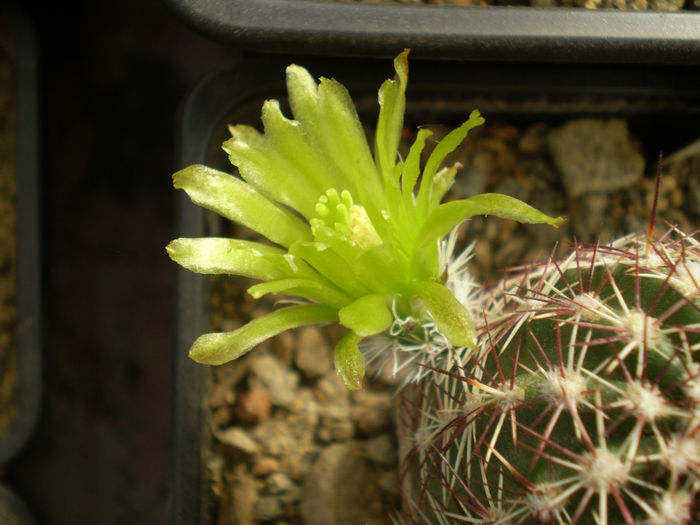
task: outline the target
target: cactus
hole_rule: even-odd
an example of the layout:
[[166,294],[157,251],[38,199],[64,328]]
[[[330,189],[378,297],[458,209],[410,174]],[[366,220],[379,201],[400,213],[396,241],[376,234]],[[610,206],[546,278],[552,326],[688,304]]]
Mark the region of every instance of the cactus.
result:
[[430,366],[414,405],[417,410],[413,449],[407,460],[407,474],[418,481],[407,502],[413,522],[501,524],[541,523],[592,524],[687,524],[700,522],[700,243],[673,228],[653,241],[645,235],[629,235],[607,246],[576,246],[568,258],[520,267],[484,296],[487,300],[479,329],[479,350],[454,351],[453,365],[444,367]]

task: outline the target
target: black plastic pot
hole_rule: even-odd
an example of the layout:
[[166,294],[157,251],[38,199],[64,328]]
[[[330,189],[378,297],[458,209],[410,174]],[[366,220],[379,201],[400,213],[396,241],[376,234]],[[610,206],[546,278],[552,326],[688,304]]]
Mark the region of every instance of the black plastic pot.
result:
[[27,18],[15,8],[5,8],[0,13],[0,17],[11,26],[14,34],[16,53],[16,159],[17,201],[16,210],[17,232],[17,255],[18,357],[19,393],[17,399],[17,416],[7,434],[0,437],[0,466],[10,461],[27,442],[37,422],[41,402],[41,337],[39,247],[38,135],[37,120],[37,56],[34,32]]
[[[412,62],[408,93],[407,119],[411,121],[455,123],[464,119],[471,109],[479,108],[488,119],[503,118],[524,121],[548,120],[557,121],[584,115],[626,117],[644,135],[649,149],[669,152],[697,138],[697,122],[700,115],[699,68],[659,66],[587,66],[528,64],[491,65],[483,64],[467,65],[451,62]],[[258,125],[261,102],[267,98],[284,98],[284,67],[293,61],[307,67],[313,74],[336,78],[347,86],[357,103],[360,116],[373,125],[377,113],[376,92],[381,81],[394,74],[389,61],[260,57],[246,57],[231,67],[208,76],[189,96],[180,118],[180,166],[201,163],[228,170],[226,157],[219,147],[227,135],[226,125],[232,122]],[[206,278],[180,268],[178,276],[178,321],[177,325],[174,466],[174,523],[178,525],[209,524],[206,458],[211,437],[205,398],[208,388],[209,368],[188,360],[187,353],[195,337],[207,331]],[[194,237],[217,234],[220,228],[218,218],[193,205],[183,193],[179,192],[179,236]]]
[[270,0],[165,0],[179,15],[197,30],[219,40],[251,50],[345,56],[393,56],[406,47],[412,48],[414,56],[435,59],[604,62],[611,63],[700,63],[700,12],[637,12],[556,8],[508,7],[475,7],[353,3],[328,1]]
[[[4,5],[0,11],[0,21],[10,29],[14,46],[15,110],[15,173],[17,189],[16,208],[16,244],[17,358],[18,384],[14,408],[16,413],[7,431],[0,438],[0,469],[5,467],[18,456],[31,437],[39,418],[42,395],[41,370],[42,329],[40,305],[39,204],[38,157],[38,132],[37,53],[34,29],[28,18],[14,5]],[[0,485],[0,523],[28,525],[33,522],[26,508],[7,486]]]

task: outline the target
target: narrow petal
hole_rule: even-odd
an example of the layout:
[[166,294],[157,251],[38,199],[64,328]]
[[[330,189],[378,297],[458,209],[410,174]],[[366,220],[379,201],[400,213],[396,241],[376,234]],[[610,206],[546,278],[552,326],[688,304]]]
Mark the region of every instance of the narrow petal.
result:
[[377,170],[368,144],[366,135],[358,116],[353,102],[346,88],[335,80],[322,78],[319,87],[319,111],[320,121],[318,126],[323,133],[323,137],[317,137],[325,147],[326,151],[346,174],[347,179],[353,181],[360,196],[365,189],[369,195],[376,191],[381,193]]
[[287,246],[298,240],[311,240],[310,228],[300,219],[268,199],[243,181],[229,174],[201,165],[192,165],[178,172],[173,175],[174,188],[185,190],[194,203],[213,211],[233,221],[248,227],[280,245]]
[[432,316],[438,329],[451,344],[476,349],[475,329],[472,318],[464,306],[456,299],[451,291],[445,286],[436,282],[424,281],[414,284],[414,292],[422,301]]
[[341,323],[359,336],[366,337],[378,334],[387,330],[392,324],[394,319],[392,314],[386,303],[386,299],[381,295],[373,294],[359,298],[339,311],[339,319]]
[[291,276],[298,272],[292,271],[283,251],[275,248],[257,243],[227,238],[180,238],[171,242],[166,248],[168,254],[173,261],[194,272],[205,274],[224,274],[239,275],[255,279],[266,280],[280,279]]
[[414,142],[411,146],[403,167],[401,183],[403,196],[406,203],[413,206],[414,193],[414,188],[420,174],[420,160],[421,154],[425,146],[426,139],[432,135],[432,131],[425,129],[420,129]]
[[232,138],[223,143],[222,148],[228,153],[230,162],[238,168],[242,177],[264,195],[273,200],[297,210],[307,218],[312,217],[316,200],[325,188],[317,184],[303,172],[299,170],[291,160],[285,156],[263,135],[253,128],[248,126],[239,125],[231,127]]
[[353,390],[357,390],[361,388],[362,383],[365,373],[365,368],[364,359],[358,347],[358,343],[361,337],[352,332],[348,332],[341,340],[336,347],[334,357],[335,367],[338,374],[348,389]]
[[290,247],[290,252],[294,255],[304,260],[318,272],[349,295],[356,297],[370,293],[370,289],[358,279],[354,270],[346,261],[331,248],[320,243],[313,242],[311,243],[296,243]]
[[337,320],[337,311],[329,307],[318,305],[303,305],[283,308],[253,320],[239,329],[229,332],[204,334],[195,341],[189,352],[190,358],[199,363],[213,365],[220,365],[238,358],[246,353],[265,340],[287,330],[309,324],[333,322]]
[[442,237],[463,221],[475,215],[491,215],[524,223],[543,223],[557,227],[565,220],[560,217],[555,218],[547,215],[519,200],[505,195],[485,193],[465,199],[441,204],[429,215],[419,234],[417,246],[420,247]]
[[397,152],[403,127],[403,121],[405,106],[405,94],[408,75],[408,50],[405,50],[394,59],[394,65],[396,72],[395,78],[386,80],[381,86],[379,92],[379,100],[380,110],[375,133],[375,152],[377,163],[383,178],[386,187],[392,174],[397,158]]
[[473,128],[483,124],[485,120],[481,116],[478,110],[474,110],[467,121],[444,137],[435,147],[427,161],[424,169],[418,196],[418,206],[420,217],[427,213],[432,186],[433,178],[444,159],[448,154],[455,150],[466,137],[469,131]]
[[449,191],[453,184],[457,171],[462,165],[456,162],[453,166],[443,168],[437,172],[433,180],[433,186],[431,191],[430,208],[432,209],[438,206],[447,192]]
[[[307,180],[308,191],[317,195],[322,195],[328,188],[335,188],[341,192],[344,188],[341,180],[335,176],[336,170],[334,165],[315,144],[309,141],[299,121],[288,119],[282,114],[278,100],[267,100],[263,105],[261,118],[264,126],[265,135],[273,144],[298,170]],[[301,185],[301,180],[295,182]]]
[[292,296],[303,297],[334,308],[339,309],[350,303],[353,299],[330,284],[327,285],[315,280],[290,278],[288,279],[283,279],[257,284],[248,289],[248,293],[256,299],[271,293],[277,294],[282,293]]

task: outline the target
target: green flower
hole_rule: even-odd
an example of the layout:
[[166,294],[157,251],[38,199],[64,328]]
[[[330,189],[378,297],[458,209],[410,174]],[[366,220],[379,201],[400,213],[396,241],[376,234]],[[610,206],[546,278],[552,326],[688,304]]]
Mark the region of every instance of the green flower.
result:
[[520,201],[500,194],[483,194],[446,203],[440,203],[453,182],[458,166],[439,169],[445,157],[463,141],[469,130],[485,121],[475,110],[467,121],[438,142],[421,171],[420,156],[431,131],[421,129],[405,160],[399,159],[398,149],[403,123],[408,66],[406,50],[394,60],[396,77],[385,81],[379,89],[379,111],[373,155],[348,91],[336,80],[321,78],[318,84],[306,69],[291,64],[287,69],[287,85],[294,121],[283,116],[277,100],[266,100],[262,109],[263,133],[244,125],[231,126],[232,137],[222,145],[241,178],[200,165],[191,166],[173,175],[174,187],[185,190],[197,204],[256,231],[277,246],[228,238],[177,239],[166,247],[171,259],[192,271],[208,274],[238,274],[261,282],[247,290],[255,299],[270,293],[299,297],[298,304],[280,308],[232,332],[204,334],[193,343],[189,357],[204,364],[221,364],[240,357],[261,342],[285,330],[308,324],[338,322],[349,329],[335,350],[336,369],[349,388],[360,388],[365,366],[357,343],[363,338],[386,331],[394,321],[394,312],[404,316],[427,311],[451,345],[475,347],[475,332],[470,314],[442,282],[438,253],[438,242],[452,229],[471,216],[490,214],[523,222],[559,225],[562,219],[549,217]]

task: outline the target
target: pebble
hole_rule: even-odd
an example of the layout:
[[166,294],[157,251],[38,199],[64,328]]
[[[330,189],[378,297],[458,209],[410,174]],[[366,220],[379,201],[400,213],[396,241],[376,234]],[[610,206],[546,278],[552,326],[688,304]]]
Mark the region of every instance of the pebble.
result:
[[250,455],[254,455],[258,452],[259,448],[258,442],[249,435],[246,431],[239,427],[230,427],[217,433],[216,437],[222,444],[227,445],[237,450]]
[[235,412],[239,420],[248,423],[253,423],[267,419],[271,411],[271,400],[267,389],[257,386],[253,386],[246,392],[239,396]]
[[355,434],[355,427],[353,421],[349,419],[343,419],[339,420],[333,419],[329,419],[323,418],[317,436],[321,441],[327,442],[335,440],[335,441],[350,440]]
[[395,468],[386,470],[380,474],[377,478],[377,483],[379,487],[383,490],[387,492],[395,495],[399,495],[400,491],[400,480],[398,472]]
[[608,192],[632,187],[642,176],[644,171],[644,159],[640,152],[634,147],[630,138],[626,121],[618,119],[605,120],[585,118],[570,121],[550,133],[548,142],[553,161],[561,173],[569,197],[577,197],[589,192]]
[[266,456],[257,456],[254,460],[252,467],[252,473],[257,476],[266,476],[272,473],[280,470],[280,462],[276,459],[272,457]]
[[393,406],[393,396],[392,392],[378,392],[360,391],[358,392],[353,392],[353,399],[354,403],[351,409],[351,416],[355,424],[358,434],[365,435],[370,435],[378,433],[387,429],[391,426]]
[[331,348],[318,327],[314,326],[306,326],[299,330],[297,336],[297,347],[294,361],[297,368],[303,372],[306,377],[313,378],[322,376],[331,370],[333,366],[333,358]]
[[550,128],[548,124],[541,122],[528,127],[521,136],[518,142],[518,149],[522,152],[528,154],[541,154],[545,152],[547,148],[547,135]]
[[258,494],[255,485],[255,479],[247,473],[245,465],[242,464],[235,467],[232,478],[231,491],[231,500],[227,508],[222,509],[224,516],[228,516],[228,522],[240,525],[254,525],[254,505],[258,498]]
[[273,520],[282,516],[282,504],[276,497],[270,496],[259,496],[255,501],[253,505],[253,515],[255,519],[266,521]]
[[364,448],[367,458],[375,463],[386,466],[397,465],[397,443],[393,436],[386,433],[370,439],[364,444]]
[[336,372],[334,370],[329,372],[317,381],[314,392],[319,401],[324,403],[328,402],[335,403],[349,403],[349,392]]
[[296,485],[288,475],[283,472],[276,472],[267,477],[266,482],[269,492],[273,494],[278,494],[288,492],[296,487]]
[[352,525],[356,524],[377,525],[386,523],[386,515],[382,505],[382,498],[378,497],[378,490],[375,473],[370,467],[367,461],[359,455],[356,445],[352,443],[339,443],[330,445],[320,455],[306,481],[300,506],[301,515],[305,525]]
[[289,453],[293,452],[296,446],[296,442],[291,433],[289,426],[285,421],[278,419],[270,419],[260,423],[252,429],[251,434],[253,438],[258,444],[261,451],[267,455],[275,457],[281,457]]
[[279,359],[272,355],[268,354],[261,354],[251,359],[250,368],[255,377],[259,380],[269,393],[271,404],[279,406],[290,406],[294,405],[296,399],[299,382],[299,373],[285,366]]

